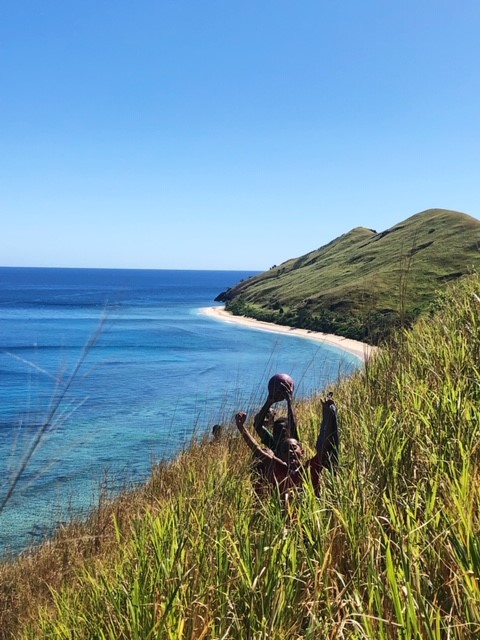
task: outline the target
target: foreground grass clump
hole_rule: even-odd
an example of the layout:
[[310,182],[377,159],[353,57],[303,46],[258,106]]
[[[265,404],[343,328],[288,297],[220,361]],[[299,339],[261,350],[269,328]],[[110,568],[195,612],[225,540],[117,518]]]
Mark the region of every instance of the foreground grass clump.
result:
[[[103,506],[88,524],[72,525],[44,548],[0,569],[3,637],[76,639],[221,638],[256,639],[332,638],[359,639],[471,639],[480,637],[480,500],[478,492],[480,425],[480,277],[462,280],[448,292],[434,316],[421,321],[409,332],[401,333],[358,373],[335,388],[342,430],[341,470],[336,479],[325,474],[321,498],[317,500],[309,488],[283,511],[275,495],[261,503],[253,496],[248,476],[249,452],[233,431],[219,444],[196,442],[172,464],[159,466],[146,488],[125,495],[117,502]],[[321,409],[318,398],[298,405],[299,424],[306,446],[314,444]]]

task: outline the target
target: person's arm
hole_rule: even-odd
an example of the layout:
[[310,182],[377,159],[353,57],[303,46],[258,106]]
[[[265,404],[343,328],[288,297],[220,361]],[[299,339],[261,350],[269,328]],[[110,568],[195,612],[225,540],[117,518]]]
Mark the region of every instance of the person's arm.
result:
[[331,469],[338,465],[339,457],[339,437],[337,408],[332,398],[328,397],[324,402],[322,399],[323,416],[318,438],[316,444],[316,450],[322,467],[330,468]]
[[266,428],[264,424],[268,413],[273,403],[273,400],[269,394],[266,401],[259,411],[254,417],[254,428],[260,439],[263,444],[269,447],[273,447],[273,436],[271,432]]
[[263,405],[259,411],[254,417],[254,427],[257,434],[261,437],[264,427],[264,423],[267,415],[273,403],[272,399],[269,395]]
[[286,467],[288,466],[284,461],[276,457],[271,449],[263,449],[251,435],[245,427],[246,416],[246,412],[238,412],[235,417],[236,425],[250,449],[255,453],[257,457],[265,461],[274,461]]
[[300,441],[297,423],[295,413],[293,408],[292,399],[292,393],[290,389],[286,393],[287,408],[288,416],[288,423],[289,427],[290,437]]

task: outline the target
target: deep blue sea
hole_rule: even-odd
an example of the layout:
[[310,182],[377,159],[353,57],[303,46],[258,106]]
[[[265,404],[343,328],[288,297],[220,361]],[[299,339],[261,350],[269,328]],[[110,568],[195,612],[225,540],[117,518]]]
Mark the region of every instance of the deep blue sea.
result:
[[[0,502],[4,499],[31,446],[35,451],[6,506],[0,513],[0,551],[17,550],[41,540],[53,522],[65,521],[95,504],[101,481],[107,478],[110,488],[147,479],[153,463],[179,451],[194,435],[209,431],[215,422],[228,423],[239,408],[253,413],[265,401],[267,379],[276,372],[288,372],[296,381],[295,397],[305,397],[358,368],[359,360],[334,347],[322,345],[308,339],[251,329],[204,316],[200,309],[216,305],[214,297],[254,272],[220,271],[0,268]],[[37,447],[34,440],[45,423],[49,425]],[[95,344],[82,360],[85,348],[93,338]]]

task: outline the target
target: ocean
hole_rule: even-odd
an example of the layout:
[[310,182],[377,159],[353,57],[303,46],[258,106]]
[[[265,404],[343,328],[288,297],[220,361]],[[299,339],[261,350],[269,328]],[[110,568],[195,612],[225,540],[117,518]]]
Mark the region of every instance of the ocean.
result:
[[[0,514],[0,552],[16,552],[45,538],[54,524],[86,512],[97,501],[100,484],[106,479],[111,490],[146,480],[154,463],[177,454],[194,436],[208,432],[216,422],[231,423],[234,413],[242,408],[251,414],[264,402],[268,377],[279,371],[291,374],[296,383],[295,398],[306,397],[355,370],[361,361],[340,349],[303,338],[257,330],[226,322],[201,314],[202,308],[215,306],[214,297],[255,272],[232,271],[0,268],[0,478],[0,503],[4,502],[30,450],[32,455]],[[35,439],[43,428],[45,433],[37,444]]]

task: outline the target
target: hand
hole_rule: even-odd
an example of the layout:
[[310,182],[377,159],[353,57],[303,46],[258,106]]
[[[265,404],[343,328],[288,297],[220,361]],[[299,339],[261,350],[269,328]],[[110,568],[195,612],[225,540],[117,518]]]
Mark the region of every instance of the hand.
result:
[[278,385],[275,391],[275,396],[269,392],[268,399],[267,397],[266,405],[270,406],[278,402],[285,400],[292,400],[293,393],[291,387],[287,382],[281,381]]
[[276,402],[273,395],[269,390],[266,401],[265,400],[264,406],[268,408],[273,404]]
[[285,400],[292,400],[293,395],[293,391],[290,385],[286,382],[282,382],[281,385],[283,392],[283,393]]
[[244,426],[246,420],[247,414],[243,411],[239,411],[235,416],[236,425],[238,429],[242,429]]

